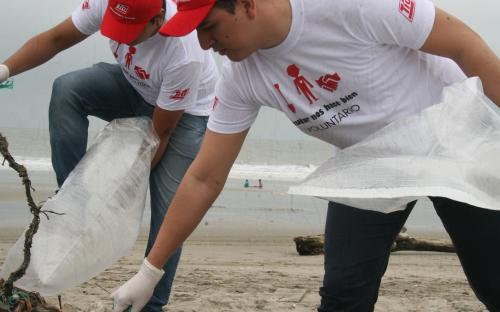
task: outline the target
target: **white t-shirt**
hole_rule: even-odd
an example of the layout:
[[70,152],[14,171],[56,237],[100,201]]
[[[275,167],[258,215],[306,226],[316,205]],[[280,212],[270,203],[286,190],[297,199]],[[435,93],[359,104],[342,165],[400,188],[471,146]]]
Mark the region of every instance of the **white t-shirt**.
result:
[[[193,115],[204,116],[208,115],[213,104],[215,84],[218,76],[216,66],[211,54],[201,49],[198,42],[196,32],[184,37],[165,37],[158,34],[133,47],[110,40],[110,47],[117,61],[121,66],[124,75],[130,83],[149,104],[158,106],[167,110],[185,110],[185,112]],[[84,0],[82,4],[72,13],[72,20],[77,29],[84,34],[90,35],[100,30],[108,0]],[[175,14],[176,8],[172,1],[166,1],[166,20]]]
[[221,80],[217,84],[215,105],[208,124],[210,130],[220,133],[237,133],[248,129],[257,117],[260,106],[264,105],[283,111],[287,116],[301,131],[341,148],[357,143],[377,130],[397,119],[417,112],[439,101],[443,87],[466,78],[460,68],[451,60],[418,51],[428,36],[434,23],[435,6],[428,0],[290,0],[292,8],[292,23],[290,31],[284,42],[274,48],[259,50],[241,62],[224,62]]

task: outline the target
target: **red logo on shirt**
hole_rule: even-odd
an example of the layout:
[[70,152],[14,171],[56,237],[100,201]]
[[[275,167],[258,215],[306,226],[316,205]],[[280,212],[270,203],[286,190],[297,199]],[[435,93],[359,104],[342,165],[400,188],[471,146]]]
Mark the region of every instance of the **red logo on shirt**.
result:
[[130,66],[132,63],[133,56],[136,52],[136,48],[133,46],[129,46],[129,49],[126,55],[125,54],[125,58],[126,64],[124,65],[128,68],[130,68]]
[[219,100],[217,96],[214,96],[213,104],[212,109],[214,111],[217,105]]
[[118,50],[121,45],[121,43],[118,43],[118,44],[114,52],[113,53],[114,57],[117,58],[118,58]]
[[136,65],[134,68],[134,70],[136,74],[140,79],[145,80],[149,79],[150,75],[150,74],[145,71],[144,69],[139,66]]
[[[170,96],[170,99],[179,100],[183,100],[187,95],[189,91],[189,87],[188,89],[182,90],[176,90],[174,94]],[[214,102],[214,106],[215,108],[215,104]]]
[[322,76],[318,79],[316,81],[318,85],[318,86],[331,92],[337,90],[338,84],[338,83],[341,79],[339,75],[335,72],[334,74],[327,74]]
[[411,22],[413,21],[415,10],[415,1],[413,0],[400,0],[399,6],[399,10],[402,15],[404,16]]
[[81,10],[89,9],[89,0],[84,0],[81,7],[83,9]]
[[280,87],[278,83],[273,84],[273,85],[278,92],[287,104],[288,109],[294,113],[296,113],[296,109],[294,105],[288,102],[286,98],[284,96],[280,89]]

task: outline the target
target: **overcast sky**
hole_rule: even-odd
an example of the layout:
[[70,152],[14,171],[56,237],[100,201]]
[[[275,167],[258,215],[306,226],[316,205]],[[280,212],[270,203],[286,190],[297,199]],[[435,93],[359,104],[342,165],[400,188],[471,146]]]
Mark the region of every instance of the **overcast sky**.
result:
[[[24,127],[47,128],[47,111],[52,81],[59,75],[69,71],[85,67],[99,61],[114,62],[106,40],[97,34],[75,47],[62,53],[48,63],[41,67],[15,77],[15,87],[13,91],[0,90],[0,129],[4,127]],[[26,41],[30,37],[53,26],[68,17],[81,1],[69,0],[48,0],[44,1],[26,0],[9,1],[3,0],[0,4],[0,63],[4,60]],[[496,53],[500,56],[500,38],[498,31],[500,24],[498,17],[500,10],[500,0],[436,0],[435,4],[463,20],[486,40]],[[283,116],[266,109],[259,117],[258,123],[276,125],[272,132],[266,127],[267,131],[256,129],[261,127],[254,127],[252,136],[256,138],[273,138],[286,139],[298,136],[305,139],[305,136],[293,130],[291,123]]]

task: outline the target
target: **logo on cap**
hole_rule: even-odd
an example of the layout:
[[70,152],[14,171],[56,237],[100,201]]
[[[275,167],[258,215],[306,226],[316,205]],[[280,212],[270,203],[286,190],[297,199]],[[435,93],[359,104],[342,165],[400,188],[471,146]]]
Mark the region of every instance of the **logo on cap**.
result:
[[117,3],[115,7],[116,12],[123,15],[126,15],[129,9],[130,8],[126,5],[121,3]]

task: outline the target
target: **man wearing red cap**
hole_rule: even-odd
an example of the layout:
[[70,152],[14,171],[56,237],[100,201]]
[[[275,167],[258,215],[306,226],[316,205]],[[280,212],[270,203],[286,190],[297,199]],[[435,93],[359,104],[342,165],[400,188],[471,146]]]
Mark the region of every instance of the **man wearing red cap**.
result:
[[[152,0],[108,0],[84,0],[68,19],[55,27],[30,39],[24,46],[0,65],[0,83],[7,78],[42,64],[63,50],[78,43],[97,31],[110,38],[110,47],[118,64],[99,63],[91,67],[66,74],[55,80],[50,103],[49,120],[52,163],[60,186],[87,150],[88,115],[110,121],[116,118],[147,116],[152,118],[153,126],[161,141],[158,151],[154,158],[150,181],[151,207],[151,226],[147,252],[152,247],[170,201],[182,177],[197,153],[206,129],[207,117],[212,105],[217,74],[217,69],[211,55],[200,48],[195,33],[184,38],[164,37],[157,33],[160,27],[177,11],[172,1]],[[146,259],[141,268],[141,272],[158,283],[152,297],[143,310],[159,312],[167,304],[181,250],[179,247],[172,258],[163,266],[163,270],[155,268]]]
[[[439,101],[443,87],[472,76],[480,76],[485,92],[496,104],[500,104],[500,61],[482,39],[456,18],[437,8],[427,0],[178,0],[178,13],[159,31],[169,36],[184,36],[196,28],[200,45],[205,49],[212,49],[234,62],[226,62],[216,89],[216,100],[203,146],[182,182],[172,202],[157,239],[147,258],[154,267],[161,267],[174,251],[192,232],[223,188],[230,169],[261,106],[269,106],[281,111],[303,132],[341,148],[349,147],[395,120],[417,113]],[[373,311],[382,277],[387,266],[391,245],[414,205],[414,201],[402,210],[386,214],[329,202],[325,235],[325,274],[318,311]],[[498,288],[500,281],[500,250],[488,247],[500,245],[500,212],[475,207],[446,198],[430,197],[455,245],[466,275],[478,298],[492,311],[500,311]],[[115,291],[116,312],[128,304],[139,310],[155,282],[139,273]]]

